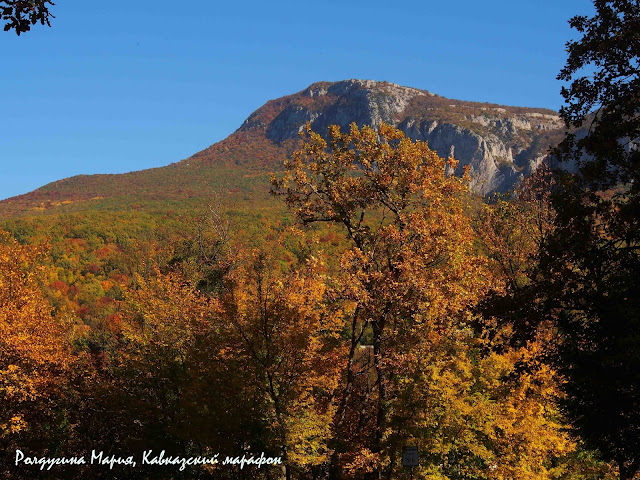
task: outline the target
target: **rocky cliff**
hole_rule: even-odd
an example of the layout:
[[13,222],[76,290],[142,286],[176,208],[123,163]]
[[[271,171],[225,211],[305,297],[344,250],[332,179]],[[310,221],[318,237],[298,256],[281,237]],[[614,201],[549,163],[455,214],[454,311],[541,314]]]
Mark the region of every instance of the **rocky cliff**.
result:
[[562,138],[563,124],[555,112],[543,109],[511,107],[446,99],[432,93],[391,83],[366,80],[347,80],[333,83],[325,82],[316,83],[296,94],[269,102],[250,116],[237,131],[263,133],[273,143],[280,144],[297,137],[306,122],[310,122],[315,131],[325,133],[329,125],[336,124],[346,130],[351,122],[376,126],[383,122],[397,126],[412,138],[425,141],[442,156],[452,156],[460,162],[460,169],[468,165],[472,176],[472,188],[480,194],[508,190],[523,176],[535,169],[546,155],[548,148]]

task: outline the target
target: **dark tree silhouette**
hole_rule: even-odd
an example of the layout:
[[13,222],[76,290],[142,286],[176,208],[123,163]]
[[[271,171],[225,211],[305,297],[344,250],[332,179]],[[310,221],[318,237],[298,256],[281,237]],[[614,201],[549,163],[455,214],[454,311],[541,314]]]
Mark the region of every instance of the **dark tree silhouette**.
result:
[[22,33],[30,30],[31,26],[39,22],[44,25],[50,26],[50,18],[54,18],[49,10],[49,6],[55,5],[51,0],[0,0],[0,10],[3,22],[6,22],[4,26],[4,31],[14,30],[18,36]]
[[637,202],[640,153],[637,142],[640,135],[640,34],[640,2],[636,0],[593,0],[597,12],[593,17],[577,16],[568,21],[572,27],[582,34],[582,39],[567,43],[568,60],[557,78],[571,83],[561,91],[566,103],[560,112],[568,128],[586,127],[568,135],[558,151],[563,160],[573,159],[580,168],[580,176],[584,186],[591,191],[602,190],[624,184],[629,189],[617,196],[626,205],[631,199]]
[[576,430],[590,447],[598,449],[604,457],[617,463],[621,479],[632,479],[640,468],[640,155],[638,145],[640,134],[640,4],[638,0],[594,0],[596,12],[592,17],[576,16],[568,23],[583,36],[567,45],[568,59],[558,78],[570,83],[562,91],[566,104],[560,112],[570,132],[555,152],[560,160],[573,163],[575,173],[559,172],[558,188],[553,197],[554,206],[558,213],[556,229],[547,247],[541,264],[546,280],[545,286],[557,309],[562,344],[558,350],[559,365],[567,380],[565,405],[567,414]]

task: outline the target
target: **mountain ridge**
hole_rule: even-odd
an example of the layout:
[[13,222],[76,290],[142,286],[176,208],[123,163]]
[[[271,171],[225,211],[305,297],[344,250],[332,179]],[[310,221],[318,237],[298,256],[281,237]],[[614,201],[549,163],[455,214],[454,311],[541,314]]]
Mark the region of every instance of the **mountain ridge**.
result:
[[428,91],[387,82],[353,79],[334,82],[317,82],[296,93],[268,101],[249,115],[239,128],[228,137],[185,159],[166,166],[122,174],[82,175],[56,181],[26,194],[0,201],[0,216],[14,216],[30,211],[47,210],[73,203],[118,197],[126,204],[127,199],[181,199],[202,196],[214,189],[231,194],[254,195],[258,185],[246,178],[259,178],[263,185],[267,185],[268,174],[281,168],[282,163],[298,145],[298,134],[308,121],[318,133],[326,133],[328,125],[336,124],[345,129],[352,123],[377,127],[383,122],[397,126],[413,139],[425,141],[441,156],[454,156],[459,162],[459,170],[468,165],[471,173],[471,189],[481,195],[497,191],[506,191],[537,167],[546,156],[549,148],[560,140],[565,128],[556,112],[541,108],[517,107],[449,99]]

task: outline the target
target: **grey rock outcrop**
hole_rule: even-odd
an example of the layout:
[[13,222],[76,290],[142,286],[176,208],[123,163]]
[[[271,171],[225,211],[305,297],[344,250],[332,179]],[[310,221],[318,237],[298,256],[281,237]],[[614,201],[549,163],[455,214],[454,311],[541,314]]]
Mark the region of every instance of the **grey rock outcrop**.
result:
[[502,106],[446,99],[425,91],[390,83],[367,80],[348,80],[334,83],[326,82],[317,83],[296,94],[277,100],[276,112],[268,119],[262,109],[255,112],[239,130],[263,129],[266,137],[277,144],[296,138],[306,123],[310,122],[315,131],[322,133],[331,125],[339,125],[344,131],[352,123],[377,127],[384,122],[398,127],[413,139],[424,141],[442,157],[453,157],[459,161],[458,172],[468,165],[472,179],[471,188],[481,194],[511,189],[522,177],[536,169],[545,157],[549,148],[558,141],[563,132],[563,125],[557,114],[549,110]]

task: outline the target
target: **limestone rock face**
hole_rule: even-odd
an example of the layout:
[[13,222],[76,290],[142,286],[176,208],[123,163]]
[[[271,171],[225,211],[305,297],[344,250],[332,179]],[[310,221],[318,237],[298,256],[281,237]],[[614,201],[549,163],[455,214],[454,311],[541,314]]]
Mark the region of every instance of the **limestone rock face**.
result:
[[453,157],[459,161],[458,173],[468,166],[472,177],[471,188],[478,193],[483,194],[510,189],[525,175],[536,169],[546,156],[548,149],[560,140],[563,134],[563,124],[555,112],[549,110],[518,107],[508,107],[447,99],[426,91],[390,83],[367,80],[346,80],[338,82],[322,82],[314,84],[301,92],[270,102],[250,116],[239,130],[261,130],[271,142],[278,144],[296,138],[306,123],[310,122],[315,131],[324,134],[330,125],[339,125],[344,131],[352,123],[377,127],[384,122],[398,127],[413,139],[424,141],[442,157]]
[[296,138],[298,133],[308,120],[315,130],[324,133],[330,125],[336,124],[345,130],[353,122],[359,125],[369,125],[377,127],[382,123],[394,124],[396,115],[404,111],[411,99],[418,95],[426,94],[416,89],[366,80],[348,80],[327,86],[314,84],[299,95],[311,99],[325,97],[324,101],[308,102],[306,107],[296,103],[289,104],[267,127],[266,131],[268,139],[279,143],[290,138]]

